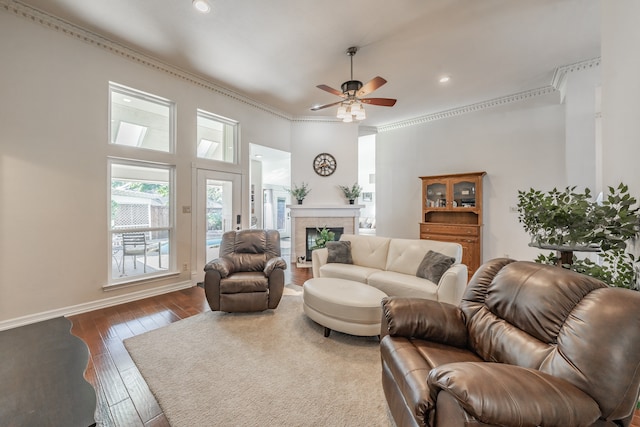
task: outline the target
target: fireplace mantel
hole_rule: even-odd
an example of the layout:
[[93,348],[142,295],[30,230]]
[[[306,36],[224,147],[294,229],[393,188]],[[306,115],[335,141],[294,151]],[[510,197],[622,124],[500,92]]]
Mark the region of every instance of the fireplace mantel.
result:
[[290,209],[291,213],[291,217],[359,217],[361,207],[362,208],[366,206],[362,205],[287,205],[286,207]]
[[319,228],[328,227],[342,227],[345,234],[358,234],[360,210],[365,205],[309,205],[287,205],[286,207],[290,209],[292,238],[292,245],[291,258],[294,263],[298,256],[306,254],[306,228],[311,227]]

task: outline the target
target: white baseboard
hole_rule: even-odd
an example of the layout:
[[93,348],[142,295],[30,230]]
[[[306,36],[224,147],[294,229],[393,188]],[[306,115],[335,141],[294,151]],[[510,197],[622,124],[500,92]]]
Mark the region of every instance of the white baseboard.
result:
[[42,312],[7,320],[0,321],[0,331],[6,330],[62,316],[69,316],[87,312],[129,302],[167,293],[195,286],[188,280],[172,284],[152,288],[145,290],[133,292],[113,297],[104,298],[99,300],[80,304]]

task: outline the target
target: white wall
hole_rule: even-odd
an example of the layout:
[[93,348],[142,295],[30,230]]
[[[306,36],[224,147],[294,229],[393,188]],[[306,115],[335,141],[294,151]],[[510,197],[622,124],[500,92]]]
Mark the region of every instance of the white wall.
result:
[[[303,182],[308,183],[311,190],[310,194],[304,199],[304,204],[316,205],[331,204],[349,204],[338,185],[350,186],[358,180],[357,160],[358,146],[358,128],[356,123],[347,124],[340,122],[310,122],[293,122],[291,128],[291,152],[292,156],[291,173],[291,182],[299,185]],[[315,173],[313,169],[313,160],[319,154],[325,152],[335,156],[337,164],[336,172],[327,177],[323,177]]]
[[527,246],[529,238],[518,221],[517,214],[509,211],[517,205],[517,191],[531,188],[546,189],[565,186],[564,107],[558,103],[558,94],[527,101],[405,128],[379,133],[377,137],[376,169],[377,209],[377,235],[418,239],[421,207],[421,182],[417,177],[439,174],[486,171],[483,188],[484,194],[483,259],[487,260],[507,254],[516,259],[534,259],[538,251]]
[[593,191],[597,191],[603,184],[596,181],[596,162],[601,162],[601,158],[596,155],[595,119],[596,111],[596,89],[601,83],[601,67],[592,67],[585,70],[569,73],[567,76],[565,101],[566,121],[566,143],[565,147],[566,169],[566,179],[569,185],[575,185],[583,188],[587,187]]
[[[177,107],[177,148],[175,154],[151,153],[150,160],[176,165],[177,212],[176,217],[177,245],[177,265],[191,264],[193,247],[191,214],[182,214],[181,206],[192,206],[192,167],[211,167],[213,163],[195,159],[196,133],[196,109],[202,109],[239,121],[241,138],[240,166],[220,166],[221,171],[245,172],[243,195],[248,195],[249,141],[257,138],[263,144],[290,151],[290,121],[270,113],[126,58],[4,11],[0,11],[0,197],[0,328],[4,320],[36,315],[60,315],[56,310],[88,304],[190,282],[189,272],[127,288],[104,292],[109,265],[107,156],[135,157],[137,153],[128,147],[109,146],[108,141],[108,82],[112,81],[173,100]],[[243,217],[249,225],[249,203],[243,203]]]
[[640,3],[636,0],[618,0],[613,2],[601,1],[602,13],[602,132],[603,156],[603,181],[615,186],[620,182],[626,183],[634,197],[640,200],[640,77],[640,56],[637,52],[640,41],[640,27],[637,20],[640,15]]

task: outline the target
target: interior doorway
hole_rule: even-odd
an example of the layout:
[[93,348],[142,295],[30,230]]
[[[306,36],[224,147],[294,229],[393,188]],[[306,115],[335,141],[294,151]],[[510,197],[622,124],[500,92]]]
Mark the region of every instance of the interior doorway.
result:
[[289,210],[285,206],[290,203],[290,196],[286,189],[290,187],[291,175],[291,153],[256,144],[250,144],[250,156],[251,160],[250,175],[251,184],[250,201],[251,228],[274,229],[279,231],[281,238],[281,246],[284,256],[290,247],[291,227]]

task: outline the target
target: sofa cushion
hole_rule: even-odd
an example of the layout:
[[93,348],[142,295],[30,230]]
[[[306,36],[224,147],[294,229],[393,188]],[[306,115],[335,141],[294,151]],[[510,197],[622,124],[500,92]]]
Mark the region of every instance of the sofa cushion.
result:
[[374,268],[364,267],[353,264],[327,263],[319,268],[320,276],[318,277],[325,277],[338,278],[355,281],[363,283],[367,283],[368,277],[372,274],[381,271]]
[[351,242],[347,241],[333,241],[325,243],[328,251],[327,263],[332,263],[353,264],[351,252]]
[[442,242],[430,240],[406,239],[397,239],[395,238],[390,240],[386,267],[380,267],[388,271],[393,271],[410,275],[415,277],[416,272],[426,253],[431,250],[454,258],[457,264],[461,261],[462,249],[461,244],[449,242]]
[[389,295],[404,297],[426,298],[432,300],[438,300],[438,288],[436,284],[426,279],[419,278],[414,275],[408,275],[391,271],[377,271],[368,276],[367,283],[377,288]]
[[379,269],[384,269],[387,262],[387,256],[390,242],[392,239],[384,237],[372,236],[363,236],[348,234],[343,234],[340,238],[341,241],[350,241],[352,258],[355,265]]
[[418,277],[427,279],[435,283],[439,283],[440,279],[449,267],[455,263],[455,258],[436,252],[429,250],[418,267],[415,275]]

